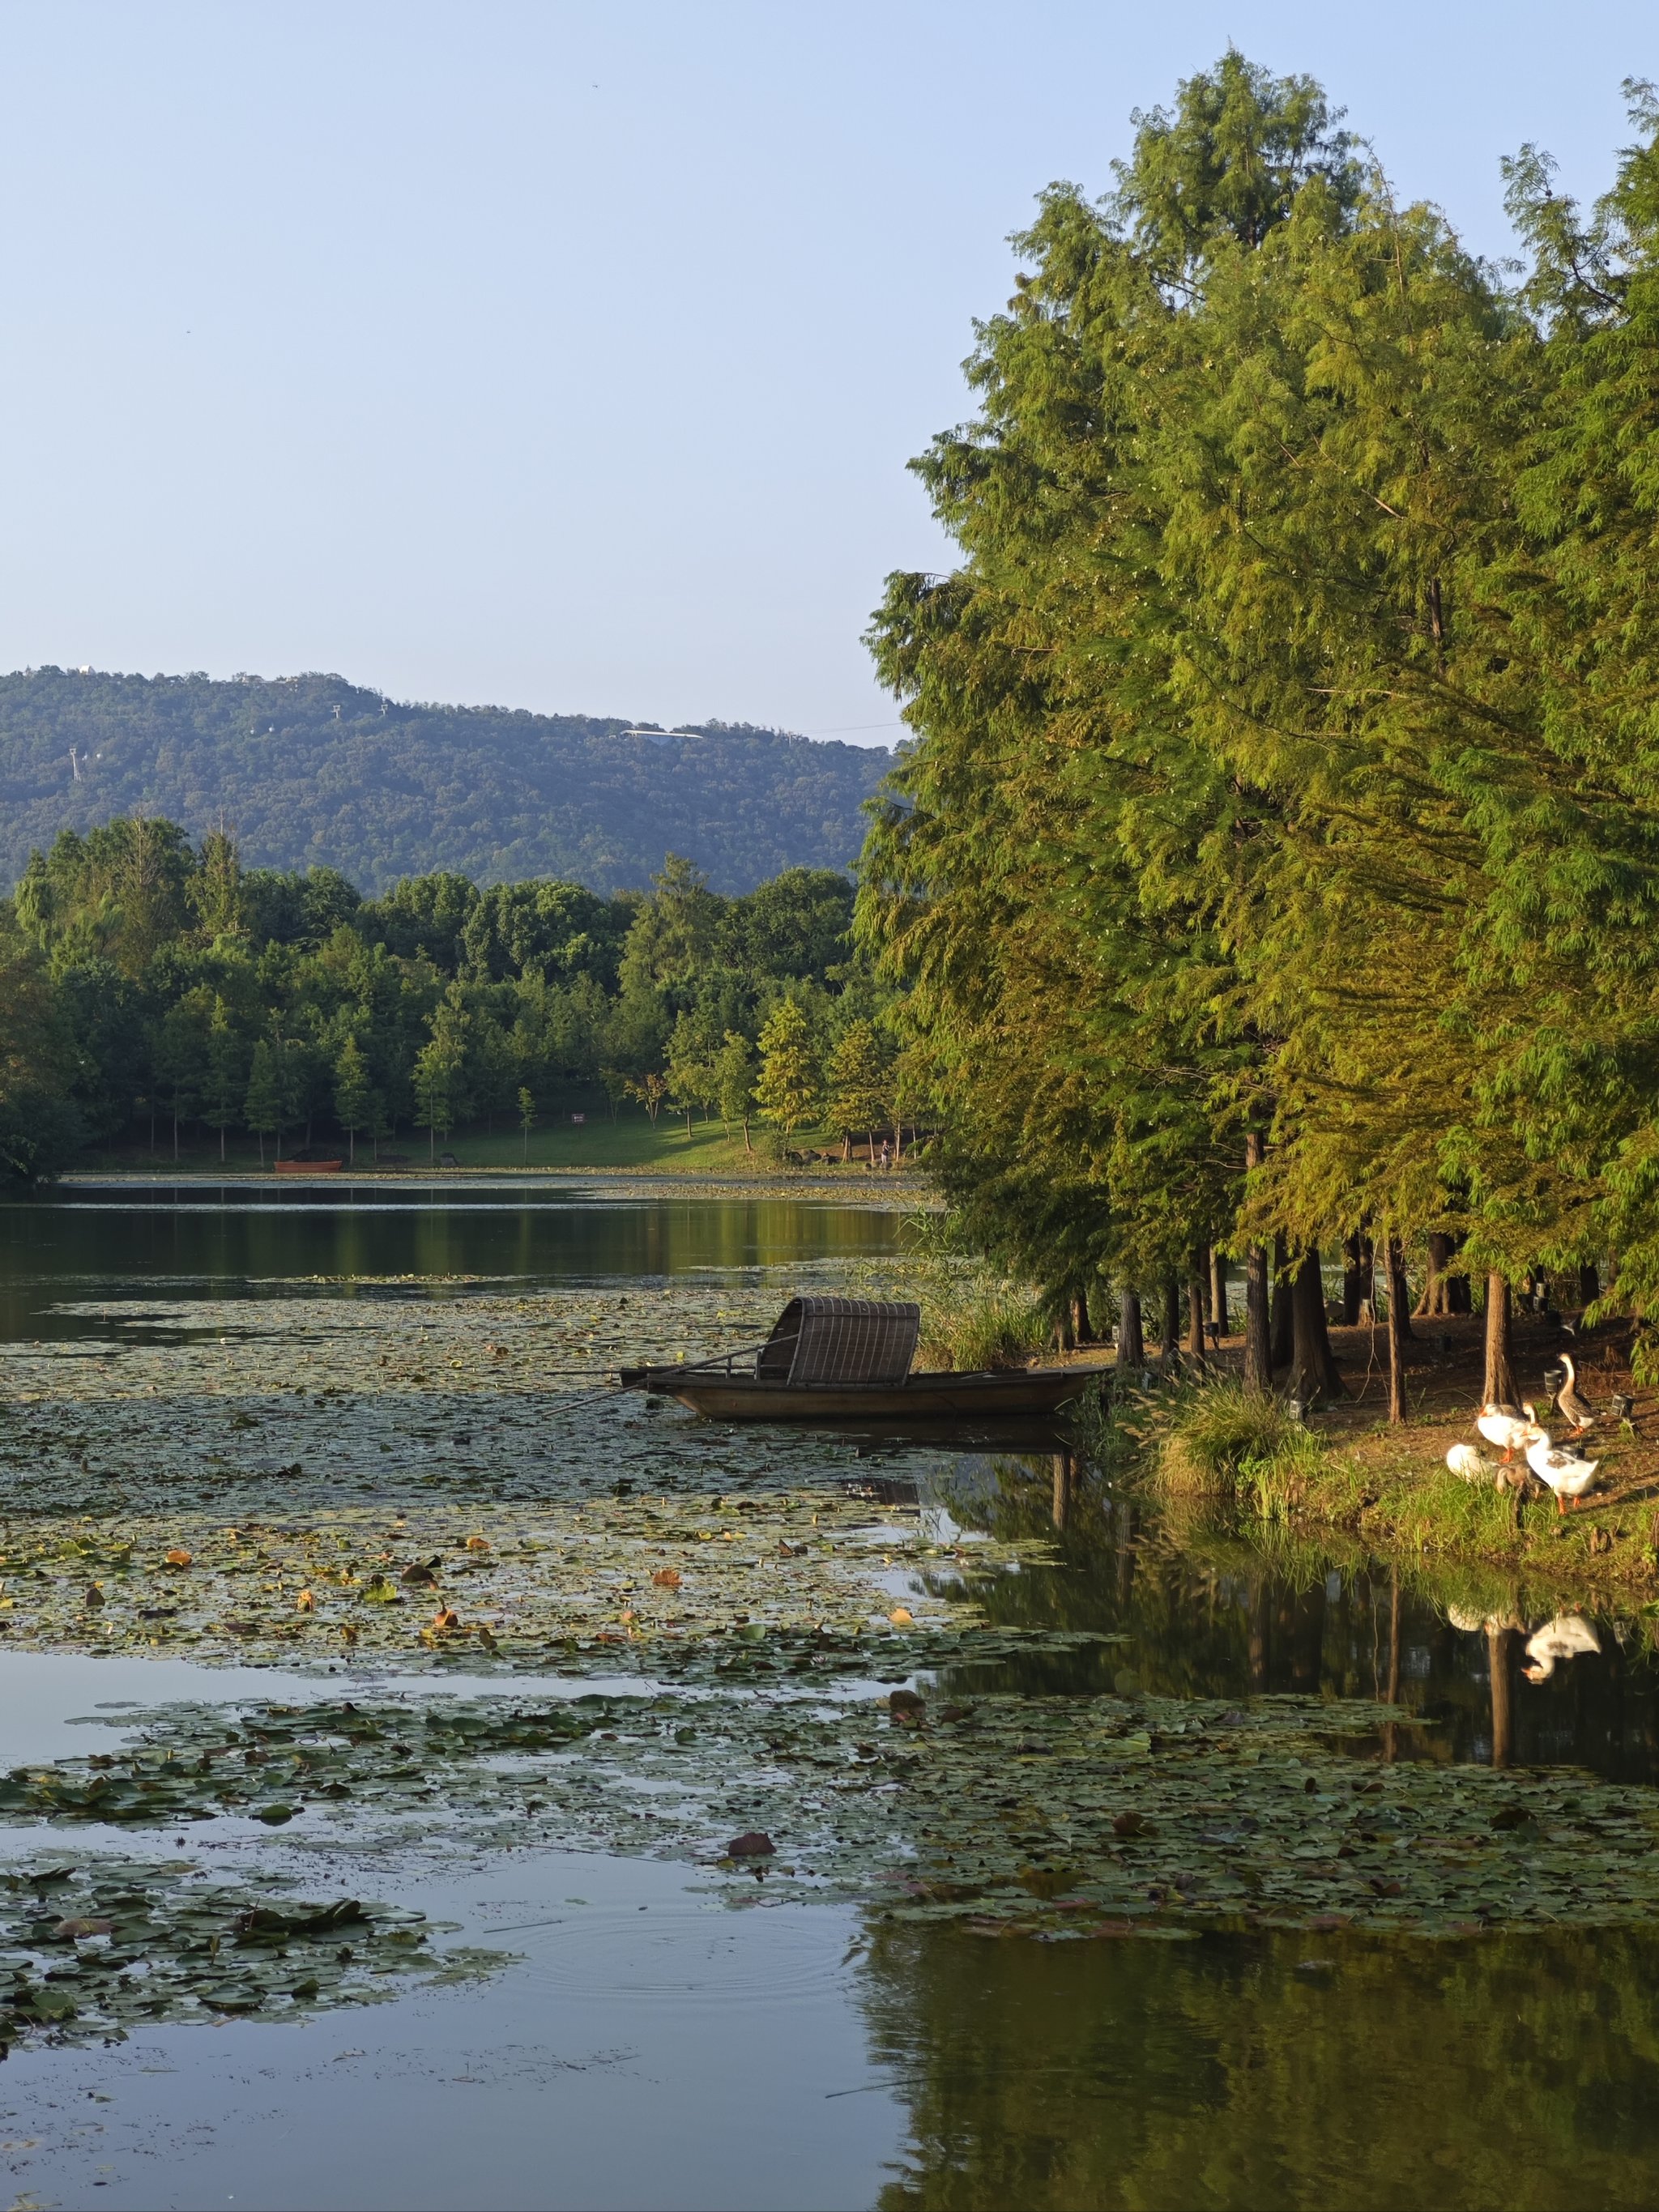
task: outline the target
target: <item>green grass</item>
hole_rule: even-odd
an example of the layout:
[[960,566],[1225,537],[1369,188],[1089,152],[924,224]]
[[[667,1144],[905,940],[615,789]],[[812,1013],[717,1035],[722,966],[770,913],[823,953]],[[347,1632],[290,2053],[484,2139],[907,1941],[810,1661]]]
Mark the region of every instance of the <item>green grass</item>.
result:
[[1152,1403],[1152,1422],[1156,1433],[1155,1468],[1160,1487],[1170,1492],[1224,1494],[1247,1491],[1264,1517],[1278,1517],[1293,1501],[1299,1480],[1320,1457],[1321,1445],[1278,1399],[1223,1376],[1186,1385],[1166,1401]]
[[[463,1170],[642,1170],[658,1173],[775,1176],[782,1170],[775,1149],[758,1127],[752,1133],[753,1151],[746,1151],[740,1129],[729,1140],[720,1121],[696,1121],[689,1137],[684,1119],[661,1115],[654,1127],[641,1109],[623,1108],[614,1121],[602,1109],[576,1126],[566,1114],[531,1132],[527,1146],[522,1133],[504,1126],[489,1133],[482,1126],[454,1133],[432,1147],[425,1132],[404,1132],[382,1144],[381,1152],[402,1155],[407,1172],[428,1169],[445,1151],[453,1154]],[[75,1165],[78,1170],[200,1176],[260,1172],[258,1146],[240,1138],[230,1142],[222,1167],[217,1137],[182,1139],[175,1167],[170,1129],[160,1133],[154,1153],[146,1143],[89,1150]],[[861,1188],[876,1180],[863,1162],[814,1163]],[[830,1151],[834,1140],[824,1132],[801,1132],[794,1148]],[[356,1152],[358,1172],[374,1172],[374,1146],[360,1138]],[[290,1155],[304,1140],[298,1134],[285,1140],[284,1155]],[[264,1168],[270,1172],[275,1152],[267,1142]],[[309,1148],[314,1152],[334,1140],[319,1136]]]

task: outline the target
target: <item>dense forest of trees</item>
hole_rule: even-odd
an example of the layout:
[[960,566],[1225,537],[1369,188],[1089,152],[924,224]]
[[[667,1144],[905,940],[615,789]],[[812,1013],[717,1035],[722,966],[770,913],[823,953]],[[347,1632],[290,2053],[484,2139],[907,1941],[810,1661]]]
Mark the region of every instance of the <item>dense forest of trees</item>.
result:
[[863,1137],[905,1106],[906,1066],[891,1035],[891,988],[876,981],[849,942],[853,888],[845,872],[791,868],[740,897],[717,894],[690,862],[672,854],[648,891],[605,897],[572,882],[541,879],[481,888],[457,872],[405,878],[368,901],[338,872],[244,869],[234,839],[213,831],[194,847],[177,824],[140,815],[60,836],[31,860],[0,922],[0,1175],[30,1182],[59,1171],[86,1145],[118,1139],[147,1123],[176,1157],[179,1134],[256,1135],[263,1156],[321,1139],[355,1151],[417,1129],[428,1154],[463,1123],[526,1127],[575,1101],[722,1118],[735,1133],[757,1121],[785,1145],[806,1124]]
[[1378,1272],[1427,1275],[1430,1307],[1486,1304],[1488,1394],[1507,1397],[1510,1286],[1547,1270],[1568,1291],[1659,1323],[1659,102],[1629,86],[1633,134],[1607,198],[1586,214],[1557,193],[1547,157],[1526,148],[1506,167],[1525,262],[1514,281],[1471,256],[1435,207],[1400,204],[1367,148],[1340,131],[1310,80],[1273,78],[1232,52],[1146,116],[1103,202],[1058,185],[1044,195],[1009,307],[982,325],[971,370],[980,411],[915,464],[963,557],[949,576],[895,575],[872,632],[878,661],[916,734],[863,861],[860,939],[907,993],[908,1031],[947,1109],[944,1179],[981,1243],[1065,1298],[1118,1283],[1131,1332],[1146,1289],[1159,1292],[1168,1332],[1197,1310],[1218,1251],[1244,1262],[1250,1375],[1272,1371],[1274,1279],[1304,1386],[1334,1390],[1318,1255],[1346,1245],[1354,1307]]
[[671,850],[691,855],[718,891],[743,892],[792,866],[844,868],[856,857],[864,830],[860,809],[891,763],[887,751],[713,722],[672,740],[628,735],[624,720],[396,702],[329,675],[216,682],[200,675],[149,678],[45,667],[0,677],[0,884],[9,884],[62,827],[84,832],[113,816],[140,810],[179,821],[194,837],[229,823],[251,860],[282,869],[331,866],[373,894],[402,877],[448,869],[489,884],[550,876],[579,880],[605,892],[643,888]]

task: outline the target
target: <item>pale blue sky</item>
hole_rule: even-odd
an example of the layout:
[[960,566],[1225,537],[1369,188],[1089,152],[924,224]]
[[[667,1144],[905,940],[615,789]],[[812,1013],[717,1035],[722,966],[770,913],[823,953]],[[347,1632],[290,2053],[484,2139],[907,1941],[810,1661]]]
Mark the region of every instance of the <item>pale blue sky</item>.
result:
[[1498,160],[1528,137],[1554,150],[1570,189],[1601,190],[1625,131],[1620,79],[1659,73],[1659,12],[1617,0],[1474,0],[1437,9],[1255,4],[785,4],[336,0],[162,4],[161,0],[1,0],[0,237],[6,313],[0,373],[6,463],[0,507],[0,666],[53,662],[144,671],[332,670],[395,695],[685,720],[720,715],[884,743],[895,710],[872,683],[859,636],[888,569],[947,561],[904,460],[966,408],[960,372],[973,318],[1001,304],[1014,266],[1005,240],[1051,178],[1105,190],[1134,106],[1156,104],[1232,40],[1269,68],[1316,74],[1407,195],[1436,198],[1481,252],[1506,250]]

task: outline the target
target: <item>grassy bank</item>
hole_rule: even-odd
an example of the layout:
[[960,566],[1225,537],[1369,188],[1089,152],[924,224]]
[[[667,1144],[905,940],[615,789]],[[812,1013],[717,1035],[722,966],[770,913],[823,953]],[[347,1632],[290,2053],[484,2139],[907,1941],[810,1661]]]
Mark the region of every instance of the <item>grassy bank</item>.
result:
[[[684,1120],[662,1117],[654,1124],[636,1107],[610,1115],[591,1115],[580,1124],[566,1117],[531,1132],[528,1140],[517,1130],[469,1130],[430,1145],[424,1132],[382,1142],[378,1163],[372,1143],[359,1139],[355,1163],[358,1173],[430,1171],[447,1153],[462,1170],[641,1170],[709,1176],[777,1176],[789,1166],[757,1130],[748,1148],[739,1131],[729,1139],[720,1121],[696,1122],[689,1135]],[[170,1130],[165,1130],[153,1150],[147,1141],[88,1150],[70,1171],[137,1173],[187,1176],[270,1172],[275,1152],[267,1143],[263,1163],[256,1146],[231,1142],[222,1163],[217,1139],[180,1142],[175,1163]],[[817,1153],[811,1166],[866,1187],[873,1175],[866,1159],[843,1162],[829,1132],[800,1132],[793,1149]],[[319,1139],[308,1148],[314,1154],[333,1146]],[[297,1148],[298,1139],[289,1139],[284,1147],[285,1157]]]

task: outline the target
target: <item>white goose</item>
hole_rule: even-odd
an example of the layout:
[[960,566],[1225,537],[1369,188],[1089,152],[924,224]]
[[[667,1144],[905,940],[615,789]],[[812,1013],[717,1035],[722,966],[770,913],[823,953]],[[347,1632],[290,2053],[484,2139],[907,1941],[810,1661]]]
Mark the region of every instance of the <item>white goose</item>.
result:
[[1527,1679],[1536,1685],[1547,1679],[1559,1662],[1600,1651],[1600,1641],[1593,1627],[1580,1616],[1558,1616],[1536,1631],[1528,1640],[1526,1650],[1530,1662],[1522,1668]]
[[1568,1448],[1554,1446],[1548,1434],[1534,1422],[1525,1455],[1533,1473],[1555,1493],[1559,1516],[1565,1514],[1569,1499],[1575,1504],[1592,1487],[1601,1461],[1587,1459]]
[[1516,1450],[1523,1448],[1536,1431],[1535,1411],[1532,1402],[1525,1402],[1518,1410],[1511,1405],[1488,1401],[1480,1410],[1475,1425],[1480,1434],[1488,1441],[1503,1448],[1505,1463],[1512,1460]]
[[1453,1444],[1446,1453],[1445,1463],[1451,1472],[1463,1480],[1472,1482],[1487,1480],[1494,1474],[1497,1463],[1490,1460],[1474,1445],[1461,1442]]

